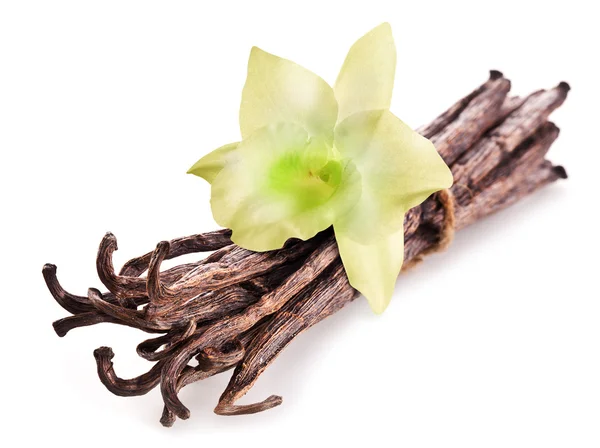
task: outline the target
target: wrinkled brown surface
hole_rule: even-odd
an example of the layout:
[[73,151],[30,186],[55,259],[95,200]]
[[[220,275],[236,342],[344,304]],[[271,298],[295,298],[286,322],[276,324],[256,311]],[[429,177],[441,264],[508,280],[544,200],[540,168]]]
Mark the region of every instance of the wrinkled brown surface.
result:
[[[340,309],[359,295],[348,283],[331,230],[326,230],[308,241],[291,240],[280,250],[257,254],[236,246],[230,240],[231,232],[226,229],[159,243],[154,251],[130,260],[117,275],[112,263],[112,254],[117,248],[116,238],[109,233],[101,241],[97,259],[97,272],[108,293],[90,288],[87,297],[69,294],[58,283],[55,265],[44,265],[43,274],[51,294],[62,307],[73,315],[54,322],[54,328],[61,337],[74,328],[106,322],[130,326],[159,336],[141,342],[137,349],[139,355],[156,364],[147,372],[133,379],[120,379],[114,370],[112,349],[103,346],[94,352],[100,380],[114,394],[122,396],[142,395],[160,384],[164,405],[161,423],[170,427],[178,417],[189,418],[189,411],[178,398],[178,392],[186,385],[233,368],[233,374],[214,411],[220,415],[235,415],[259,412],[281,404],[281,397],[273,395],[258,403],[237,406],[236,401],[250,389],[260,375],[295,336]],[[565,82],[550,90],[537,91],[525,98],[509,97],[510,83],[500,72],[492,71],[488,80],[418,132],[432,140],[454,174],[455,182],[453,187],[455,228],[459,230],[477,220],[506,207],[538,189],[566,175],[565,170],[544,159],[547,151],[558,136],[558,128],[548,120],[549,114],[563,103],[569,89]],[[434,195],[405,215],[405,262],[407,266],[437,247],[442,227],[447,217],[440,200]],[[198,252],[212,252],[205,259],[161,271],[162,260]]]

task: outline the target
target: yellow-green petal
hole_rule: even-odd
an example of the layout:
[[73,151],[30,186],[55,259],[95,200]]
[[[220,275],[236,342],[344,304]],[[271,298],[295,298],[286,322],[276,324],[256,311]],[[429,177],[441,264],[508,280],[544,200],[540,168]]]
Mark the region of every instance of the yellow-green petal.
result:
[[338,106],[332,88],[319,76],[293,62],[268,53],[254,46],[249,57],[247,78],[243,90],[239,117],[242,139],[247,138],[255,131],[267,125],[279,122],[295,123],[304,128],[310,136],[330,136],[337,119]]
[[335,157],[335,152],[324,141],[310,138],[307,132],[299,126],[291,123],[279,123],[261,128],[239,144],[234,162],[228,163],[212,182],[211,201],[213,215],[218,224],[232,229],[232,241],[243,247],[257,252],[278,249],[290,238],[308,239],[331,225],[337,217],[346,212],[356,201],[360,188],[360,179],[352,164]]
[[362,182],[362,194],[360,200],[353,210],[361,219],[354,218],[338,223],[359,242],[365,243],[365,234],[374,237],[384,236],[401,228],[404,213],[422,202],[434,192],[450,187],[453,181],[451,172],[430,141],[413,130],[387,110],[361,112],[350,116],[336,127],[335,136],[335,145],[342,157],[352,160],[361,176]]
[[204,178],[207,182],[212,183],[214,179],[219,173],[230,159],[235,150],[238,146],[240,142],[235,142],[220,147],[214,150],[197,161],[186,173],[191,174]]
[[338,125],[335,134],[335,145],[342,156],[352,160],[360,174],[362,182],[361,196],[356,205],[347,213],[335,221],[334,228],[340,250],[340,254],[351,285],[365,295],[374,310],[380,313],[387,305],[392,295],[396,278],[401,269],[403,249],[403,221],[405,212],[422,202],[432,193],[451,186],[452,174],[435,149],[431,142],[418,134],[387,110],[362,112],[351,116]]
[[395,232],[366,244],[362,244],[349,237],[334,226],[336,239],[343,264],[351,285],[366,297],[373,311],[378,314],[382,313],[388,305],[393,294],[397,278],[403,262],[403,251],[404,237],[402,228]]
[[395,74],[396,60],[396,50],[390,26],[388,23],[383,23],[369,32],[357,41],[350,49],[336,81],[334,88],[339,107],[338,122],[355,113],[368,110],[389,109],[391,102]]

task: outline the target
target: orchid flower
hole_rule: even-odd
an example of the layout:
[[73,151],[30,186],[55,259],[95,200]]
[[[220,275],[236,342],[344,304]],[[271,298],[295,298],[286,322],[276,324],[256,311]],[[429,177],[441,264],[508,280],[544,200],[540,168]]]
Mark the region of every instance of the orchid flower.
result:
[[451,173],[431,142],[414,131],[389,111],[395,75],[396,51],[390,25],[385,23],[368,32],[351,47],[333,88],[312,72],[290,61],[268,53],[256,47],[251,49],[239,116],[242,141],[224,145],[200,159],[188,172],[199,176],[211,183],[211,208],[217,224],[232,229],[232,240],[240,246],[253,251],[267,251],[281,248],[289,238],[308,239],[332,225],[342,261],[351,285],[365,296],[376,313],[382,313],[389,303],[403,262],[403,222],[405,213],[435,192],[450,187],[453,181]]

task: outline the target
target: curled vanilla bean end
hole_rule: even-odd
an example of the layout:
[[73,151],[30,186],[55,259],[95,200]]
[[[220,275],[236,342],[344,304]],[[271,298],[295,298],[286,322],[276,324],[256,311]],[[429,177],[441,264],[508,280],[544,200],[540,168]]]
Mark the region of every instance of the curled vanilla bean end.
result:
[[71,329],[94,325],[100,323],[111,323],[120,324],[121,322],[117,319],[113,317],[97,311],[92,311],[90,312],[80,313],[57,320],[52,324],[55,331],[59,337],[64,337]]
[[[49,290],[54,299],[66,310],[74,314],[84,313],[86,312],[95,311],[95,308],[89,300],[89,298],[72,294],[66,291],[61,285],[56,276],[57,270],[57,266],[49,263],[44,265],[42,272],[44,279]],[[102,294],[103,299],[111,303],[116,303],[117,301],[113,294],[109,293],[107,294]]]
[[112,360],[114,356],[113,350],[109,347],[101,347],[93,351],[97,365],[97,369],[100,380],[106,387],[111,392],[116,395],[126,397],[143,395],[147,393],[159,384],[160,380],[160,374],[163,363],[159,362],[149,371],[137,377],[130,379],[122,379],[117,376],[115,372]]
[[283,401],[281,396],[273,395],[260,402],[247,405],[234,405],[224,401],[219,403],[214,410],[215,413],[219,415],[229,416],[238,415],[252,414],[264,411],[280,405]]
[[86,297],[77,296],[67,293],[60,284],[56,276],[57,268],[54,264],[45,264],[42,271],[43,277],[50,292],[54,299],[67,311],[73,314],[77,314],[95,310],[94,306],[89,301]]
[[161,241],[157,246],[151,257],[148,270],[146,285],[147,292],[150,302],[150,304],[146,310],[149,317],[152,309],[152,307],[164,304],[162,289],[162,285],[160,279],[160,267],[162,262],[169,251],[170,246],[168,241]]
[[[205,379],[216,374],[221,373],[232,368],[243,359],[245,353],[244,342],[248,342],[262,326],[258,325],[256,329],[251,330],[242,336],[240,340],[225,344],[221,349],[209,348],[199,353],[196,357],[198,364],[196,367],[186,366],[182,371],[177,381],[176,389],[178,393],[182,388],[191,383]],[[160,420],[161,424],[166,427],[171,427],[176,420],[177,416],[165,404]]]
[[137,277],[129,277],[117,275],[114,269],[112,258],[114,251],[118,250],[117,239],[112,233],[107,232],[101,242],[98,251],[96,262],[97,272],[100,279],[107,289],[117,297],[122,299],[129,298],[136,298],[146,296],[146,281]]

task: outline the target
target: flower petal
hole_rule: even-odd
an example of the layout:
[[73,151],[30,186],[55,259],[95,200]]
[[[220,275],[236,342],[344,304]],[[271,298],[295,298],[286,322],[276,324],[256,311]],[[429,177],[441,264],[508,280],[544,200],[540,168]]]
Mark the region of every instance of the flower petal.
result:
[[394,82],[396,62],[396,50],[390,26],[388,23],[383,23],[369,32],[357,41],[350,49],[336,81],[334,89],[339,106],[338,122],[355,113],[368,110],[389,109],[391,101]]
[[343,264],[350,283],[356,289],[366,297],[373,311],[378,314],[382,313],[388,305],[394,292],[395,284],[403,262],[403,248],[404,238],[402,229],[366,244],[362,244],[347,236],[344,232],[339,230],[334,226],[336,239]]
[[337,104],[333,90],[324,80],[308,70],[290,61],[265,52],[257,47],[253,47],[249,58],[247,79],[243,90],[239,118],[242,138],[246,138],[255,131],[267,125],[279,122],[289,122],[298,124],[308,131],[310,136],[330,135],[337,119]]
[[387,110],[359,112],[349,117],[336,127],[335,136],[335,145],[343,157],[353,161],[362,178],[362,194],[359,202],[345,220],[339,222],[337,227],[344,227],[344,231],[361,243],[366,244],[365,237],[379,238],[400,229],[404,213],[422,202],[433,193],[452,185],[452,173],[439,155],[431,142],[417,133]]
[[335,134],[335,144],[342,156],[351,159],[362,177],[361,197],[352,209],[334,222],[334,229],[342,260],[351,285],[365,295],[375,312],[382,312],[391,299],[396,279],[401,269],[403,257],[403,222],[406,211],[422,202],[434,192],[452,186],[452,174],[435,149],[432,143],[412,130],[387,110],[362,112],[351,116],[338,125]]
[[280,123],[262,128],[240,143],[236,151],[235,160],[225,166],[212,182],[211,203],[214,218],[220,225],[233,229],[232,240],[237,244],[250,250],[263,251],[281,248],[288,238],[308,239],[330,226],[336,218],[352,207],[360,193],[360,179],[351,162],[346,164],[334,157],[331,147],[317,139],[311,139],[303,128],[289,123]]
[[239,144],[239,142],[235,142],[219,147],[201,158],[186,172],[189,174],[193,174],[203,178],[210,184],[223,168],[232,155]]

